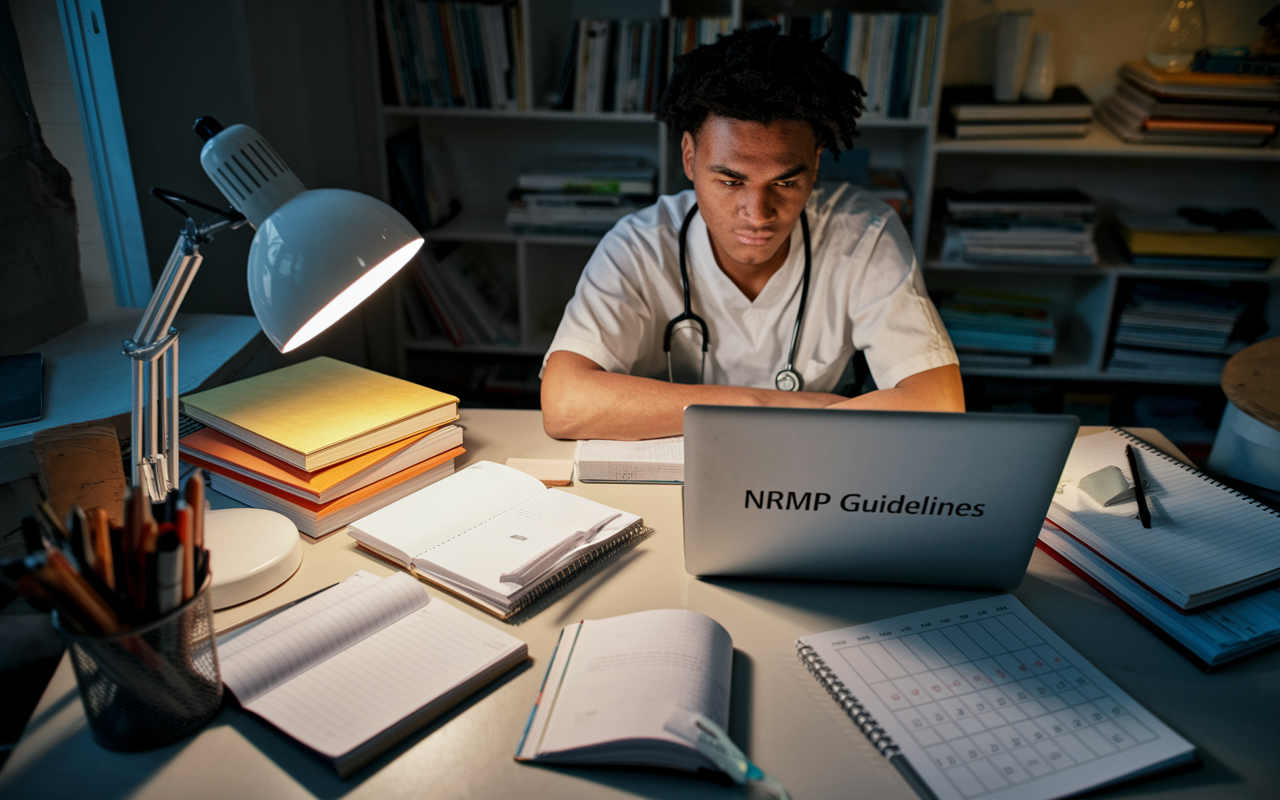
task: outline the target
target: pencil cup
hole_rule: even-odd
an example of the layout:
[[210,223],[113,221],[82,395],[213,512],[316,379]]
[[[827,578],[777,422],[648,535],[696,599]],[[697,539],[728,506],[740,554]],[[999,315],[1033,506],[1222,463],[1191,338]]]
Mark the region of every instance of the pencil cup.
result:
[[95,740],[106,749],[121,751],[143,751],[175,742],[198,730],[216,714],[222,702],[222,686],[213,627],[210,582],[206,581],[201,590],[189,601],[155,621],[122,633],[107,635],[79,635],[67,632],[55,611],[54,625],[67,641],[89,727]]

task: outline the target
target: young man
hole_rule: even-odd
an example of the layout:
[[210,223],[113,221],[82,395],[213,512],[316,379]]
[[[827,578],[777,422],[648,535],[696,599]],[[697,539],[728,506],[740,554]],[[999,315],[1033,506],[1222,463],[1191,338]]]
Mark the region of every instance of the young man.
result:
[[[847,184],[815,186],[820,152],[850,148],[861,109],[861,85],[822,53],[819,44],[764,28],[737,32],[681,57],[656,115],[681,139],[684,171],[695,186],[622,220],[603,238],[586,267],[543,364],[542,403],[546,432],[556,438],[642,439],[681,434],[683,407],[694,404],[963,411],[963,396],[955,351],[925,290],[906,230],[889,206]],[[854,352],[862,349],[879,390],[849,399],[831,393]]]

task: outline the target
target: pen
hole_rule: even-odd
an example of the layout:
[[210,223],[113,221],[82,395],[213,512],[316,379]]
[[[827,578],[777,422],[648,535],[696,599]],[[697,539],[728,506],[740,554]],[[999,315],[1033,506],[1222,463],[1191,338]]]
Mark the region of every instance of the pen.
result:
[[1151,528],[1151,518],[1143,487],[1143,481],[1136,453],[1131,445],[1126,445],[1126,456],[1128,460],[1134,483],[1134,495],[1138,505],[1139,517],[1144,528]]
[[116,589],[114,557],[108,512],[101,508],[95,508],[86,512],[86,516],[94,555],[93,562],[94,569],[108,588],[112,590]]
[[162,615],[179,606],[183,600],[183,572],[184,558],[182,544],[177,533],[170,529],[158,538],[155,556],[155,578],[153,584],[156,612]]

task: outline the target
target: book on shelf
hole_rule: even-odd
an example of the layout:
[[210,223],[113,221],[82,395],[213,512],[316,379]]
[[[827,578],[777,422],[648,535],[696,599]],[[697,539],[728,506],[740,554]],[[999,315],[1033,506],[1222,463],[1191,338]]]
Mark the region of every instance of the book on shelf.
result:
[[402,213],[419,231],[439,227],[457,214],[460,210],[450,166],[439,140],[420,137],[416,130],[407,130],[392,136],[386,142],[391,200],[391,205]]
[[516,189],[511,195],[505,222],[508,226],[523,232],[580,232],[597,235],[605,233],[624,217],[653,204],[650,196],[641,197],[543,192],[522,192]]
[[704,755],[684,731],[694,719],[708,719],[722,731],[728,722],[733,647],[729,633],[715,621],[698,612],[681,609],[654,609],[603,619],[578,621],[563,628],[515,755],[517,761],[557,764],[654,766],[687,771],[720,770],[715,761]]
[[1158,255],[1192,257],[1262,259],[1270,260],[1280,257],[1280,230],[1256,209],[1212,209],[1187,207],[1171,211],[1153,211],[1137,209],[1117,209],[1115,216],[1119,231],[1128,251],[1136,255]]
[[938,800],[983,797],[1043,800],[1074,795],[1196,762],[1195,748],[1114,683],[1010,594],[1004,594],[797,638],[797,657],[855,725],[923,798]]
[[1280,124],[1280,102],[1257,102],[1163,98],[1142,89],[1130,82],[1122,81],[1117,86],[1111,100],[1130,115],[1141,115],[1143,119],[1226,121]]
[[[1044,362],[1055,352],[1057,341],[1056,330],[1048,299],[1036,296],[974,290],[967,292],[953,292],[941,299],[938,305],[938,312],[957,351],[979,354],[1030,356],[1031,363]],[[967,363],[977,365],[971,358]]]
[[460,445],[353,491],[322,503],[316,503],[253,478],[224,469],[197,456],[185,454],[182,459],[205,470],[212,488],[227,496],[251,506],[275,511],[289,518],[301,533],[314,538],[322,538],[344,528],[352,522],[454,473],[455,460],[466,452]]
[[457,420],[457,398],[426,387],[326,357],[320,357],[180,398],[183,414],[305,471],[314,471],[407,437]]
[[991,86],[952,86],[943,88],[942,112],[959,122],[1003,122],[1007,123],[1070,122],[1086,123],[1093,118],[1093,105],[1086,95],[1076,86],[1059,86],[1048,100],[1038,101],[996,102]]
[[683,436],[663,438],[634,441],[604,440],[581,440],[576,443],[574,461],[578,480],[585,482],[644,483],[682,483],[684,476]]
[[420,320],[419,325],[442,332],[456,344],[513,344],[519,342],[519,330],[514,292],[480,247],[470,244],[462,244],[440,259],[428,253],[421,256],[412,270],[416,289],[424,301],[423,312],[430,315]]
[[1093,202],[1084,194],[1074,190],[990,190],[966,192],[948,189],[943,194],[947,214],[941,256],[943,261],[1089,266],[1099,262],[1094,238],[1096,211]]
[[1196,284],[1180,287],[1144,282],[1134,284],[1118,318],[1114,340],[1117,345],[1203,352],[1220,354],[1234,352],[1230,338],[1246,308],[1245,300],[1231,293],[1206,284]]
[[[1051,504],[1047,517],[1083,545],[1179,611],[1191,611],[1239,596],[1280,579],[1280,513],[1219,483],[1198,470],[1159,451],[1128,433],[1116,428],[1077,439],[1066,462],[1061,485]],[[1113,465],[1133,480],[1126,457],[1126,446],[1131,444],[1146,482],[1151,525],[1148,529],[1137,519],[1137,502],[1132,500],[1104,507],[1079,488],[1080,479]]]
[[573,23],[556,87],[550,98],[550,108],[580,112],[619,112],[644,113],[653,111],[665,86],[664,57],[675,24],[674,20],[618,20],[578,19]]
[[570,580],[595,561],[637,541],[647,531],[639,517],[557,489],[548,489],[537,479],[518,470],[482,460],[441,481],[401,499],[353,523],[347,531],[365,549],[501,618],[509,618],[549,591]]
[[1122,65],[1120,72],[1121,78],[1158,97],[1189,99],[1244,100],[1250,101],[1280,102],[1280,87],[1272,77],[1255,75],[1223,74],[1185,71],[1178,73],[1170,73],[1150,65],[1143,60],[1133,60]]
[[1256,147],[1266,144],[1271,138],[1271,133],[1262,134],[1245,130],[1226,130],[1212,127],[1206,122],[1197,126],[1177,128],[1157,125],[1154,129],[1148,126],[1152,118],[1145,112],[1128,104],[1117,94],[1113,94],[1100,104],[1097,111],[1097,117],[1110,131],[1124,142],[1132,144],[1157,144]]
[[437,2],[433,0],[381,0],[378,11],[380,63],[392,73],[382,81],[394,96],[383,98],[399,105],[445,108],[458,107],[505,110],[526,109],[530,106],[524,77],[522,21],[519,2]]
[[222,679],[240,707],[330,761],[341,776],[346,777],[505,672],[527,659],[527,644],[428,595],[420,584],[401,573],[382,578],[361,570],[340,583],[291,606],[217,637],[217,650]]
[[582,154],[573,156],[556,155],[538,159],[524,167],[517,176],[516,188],[523,192],[560,193],[635,196],[653,196],[656,192],[656,169],[652,163],[642,157]]
[[462,429],[455,425],[444,425],[439,428],[410,436],[342,462],[311,472],[306,471],[263,453],[211,428],[204,428],[182,437],[179,442],[180,453],[184,460],[189,456],[198,458],[230,477],[246,477],[313,503],[322,504],[364,487],[462,445]]
[[1046,520],[1036,546],[1083,579],[1122,609],[1204,670],[1211,671],[1280,643],[1280,589],[1270,589],[1187,614],[1179,612],[1154,593],[1077,541],[1055,524]]
[[[1255,57],[1250,47],[1219,47],[1203,48],[1196,53],[1190,68],[1192,72],[1273,76],[1280,76],[1280,60],[1263,56]],[[1267,24],[1265,18],[1259,24]]]

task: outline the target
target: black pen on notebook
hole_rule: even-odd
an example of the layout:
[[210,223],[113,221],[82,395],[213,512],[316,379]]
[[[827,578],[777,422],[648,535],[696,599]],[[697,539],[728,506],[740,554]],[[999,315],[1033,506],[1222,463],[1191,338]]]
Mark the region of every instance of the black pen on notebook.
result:
[[1139,517],[1144,528],[1151,528],[1151,518],[1145,495],[1142,476],[1135,450],[1131,445],[1126,445],[1126,455],[1130,468],[1134,485],[1134,496],[1138,506]]

